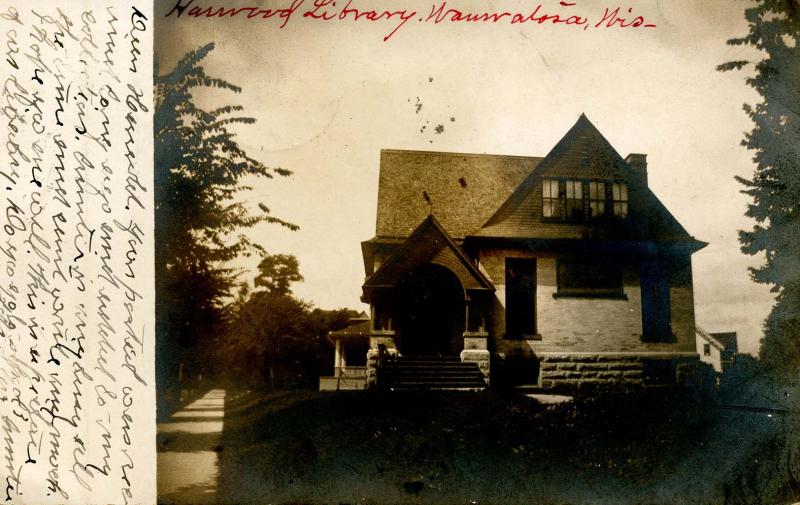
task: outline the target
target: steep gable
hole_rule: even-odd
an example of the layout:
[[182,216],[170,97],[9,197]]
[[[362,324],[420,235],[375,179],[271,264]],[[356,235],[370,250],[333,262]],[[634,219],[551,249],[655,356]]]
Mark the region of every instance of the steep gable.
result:
[[[663,205],[647,186],[645,179],[634,171],[583,113],[573,126],[539,164],[521,183],[482,227],[471,235],[483,237],[532,238],[601,238],[667,241],[681,240],[690,241],[694,240]],[[607,180],[623,182],[629,187],[630,217],[623,223],[617,223],[612,226],[600,226],[595,223],[546,220],[542,219],[542,178],[558,178],[587,180]]]
[[478,269],[447,233],[433,215],[429,215],[413,232],[399,248],[371,275],[367,278],[363,286],[365,290],[383,287],[393,286],[409,271],[419,266],[429,263],[441,265],[452,271],[458,277],[464,289],[493,290],[494,286]]

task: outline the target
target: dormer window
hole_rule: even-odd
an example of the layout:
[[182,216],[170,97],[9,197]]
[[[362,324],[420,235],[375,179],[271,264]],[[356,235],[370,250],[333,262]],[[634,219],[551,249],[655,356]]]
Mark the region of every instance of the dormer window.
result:
[[542,184],[543,191],[542,196],[542,213],[543,217],[550,218],[559,217],[559,210],[558,206],[559,194],[559,181],[555,179],[543,179]]
[[612,183],[612,197],[613,215],[618,218],[626,218],[628,214],[628,188],[626,184],[622,183],[616,183]]
[[619,219],[626,219],[629,213],[629,196],[628,187],[625,183],[597,180],[564,179],[546,178],[542,181],[542,218],[549,220],[555,220],[571,222],[579,222],[588,219],[599,219],[605,216],[613,216]]
[[594,218],[598,218],[605,215],[606,203],[606,186],[604,181],[589,181],[589,217]]

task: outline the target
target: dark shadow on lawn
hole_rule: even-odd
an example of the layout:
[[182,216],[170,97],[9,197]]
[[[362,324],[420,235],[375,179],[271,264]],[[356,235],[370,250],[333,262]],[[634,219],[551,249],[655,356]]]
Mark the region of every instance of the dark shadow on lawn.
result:
[[555,503],[723,503],[724,485],[731,474],[775,430],[774,420],[757,413],[716,410],[675,393],[661,392],[649,394],[578,398],[572,403],[545,407],[528,398],[489,391],[478,393],[410,393],[400,394],[287,392],[280,395],[241,394],[233,401],[224,423],[218,496],[220,503]]
[[219,444],[219,433],[192,433],[184,431],[177,431],[175,432],[161,433],[157,434],[157,452],[193,452],[214,450]]

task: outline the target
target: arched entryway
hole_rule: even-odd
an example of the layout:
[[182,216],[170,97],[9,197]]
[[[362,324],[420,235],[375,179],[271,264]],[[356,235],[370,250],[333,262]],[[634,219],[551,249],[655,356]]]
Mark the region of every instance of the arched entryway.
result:
[[458,355],[463,348],[463,336],[465,321],[465,296],[461,283],[454,273],[444,267],[433,264],[426,264],[407,272],[397,284],[395,290],[394,308],[397,331],[396,342],[402,355]]

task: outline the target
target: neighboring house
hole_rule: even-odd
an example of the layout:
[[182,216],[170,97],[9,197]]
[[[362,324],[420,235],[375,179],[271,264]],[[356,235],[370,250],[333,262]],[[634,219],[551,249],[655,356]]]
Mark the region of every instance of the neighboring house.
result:
[[357,390],[366,389],[366,356],[371,324],[368,315],[363,311],[355,317],[349,319],[347,327],[341,330],[331,331],[328,335],[334,345],[334,357],[333,376],[320,376],[320,391]]
[[371,306],[370,324],[357,330],[369,340],[368,379],[374,381],[379,355],[409,360],[429,380],[436,370],[419,368],[428,360],[444,370],[456,361],[476,364],[487,381],[494,366],[516,381],[547,387],[616,383],[674,384],[686,364],[697,366],[691,255],[707,244],[692,238],[648,188],[646,155],[634,154],[622,158],[583,114],[545,158],[497,155],[381,150],[376,235],[362,244],[365,273],[362,300]]
[[729,369],[733,364],[738,351],[737,332],[709,333],[698,327],[696,329],[696,341],[697,351],[701,361],[710,364],[717,373],[723,373]]

